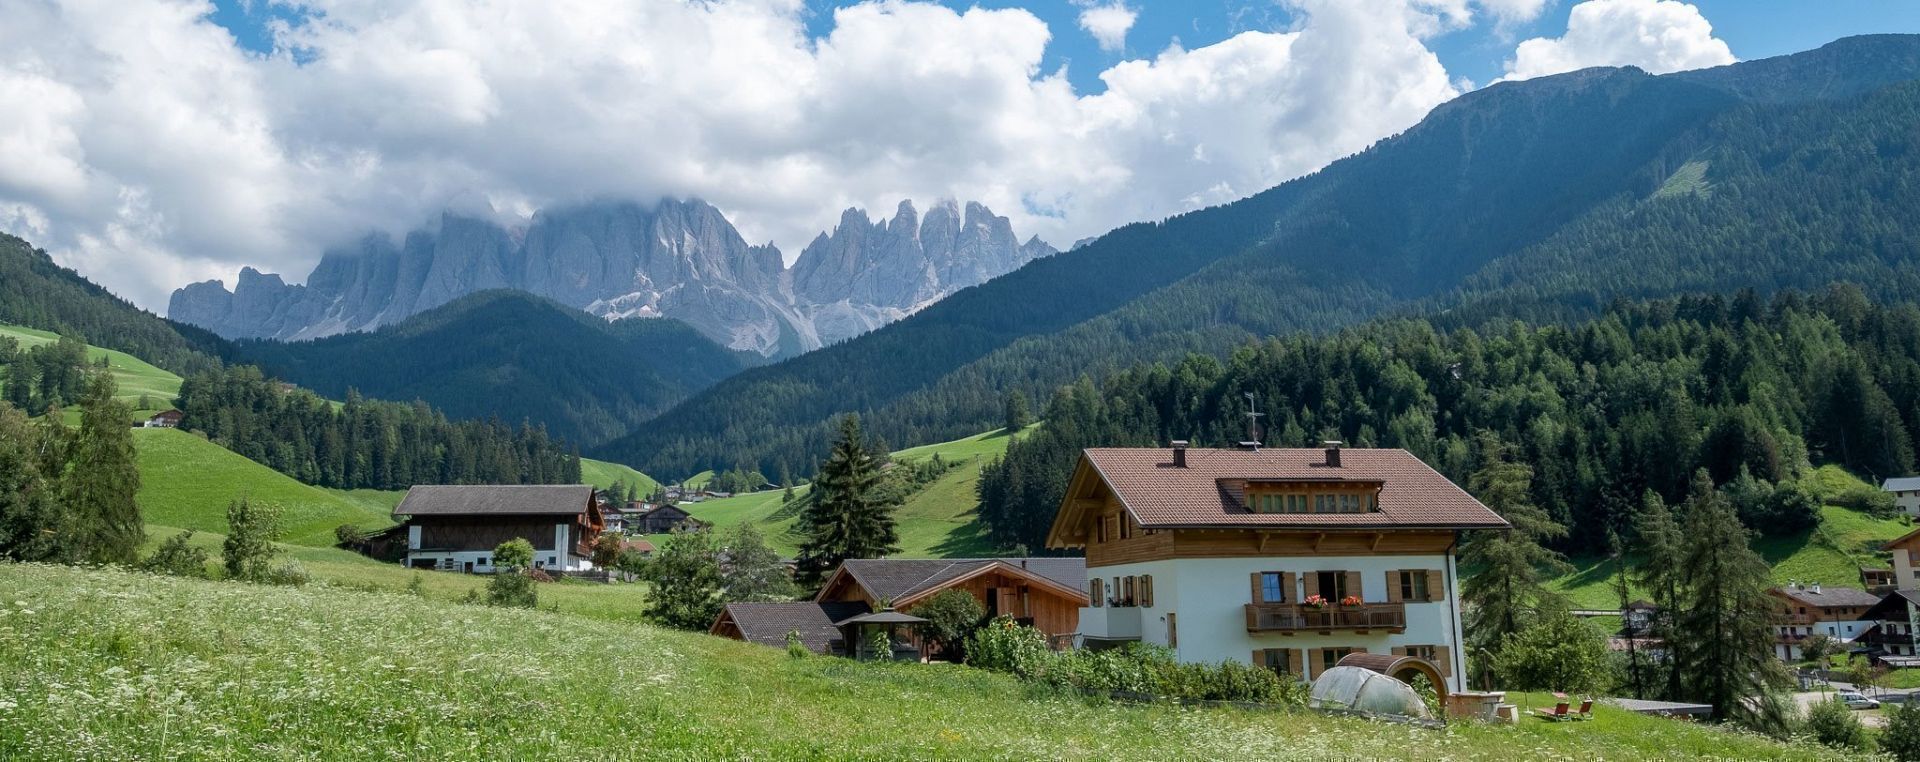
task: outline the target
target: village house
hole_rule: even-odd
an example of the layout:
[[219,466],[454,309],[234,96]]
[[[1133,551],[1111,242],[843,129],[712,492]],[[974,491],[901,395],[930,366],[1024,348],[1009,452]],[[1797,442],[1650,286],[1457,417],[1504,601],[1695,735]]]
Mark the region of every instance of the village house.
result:
[[1857,588],[1845,587],[1827,587],[1818,582],[1801,583],[1793,580],[1789,585],[1771,588],[1767,592],[1778,604],[1775,620],[1775,654],[1784,661],[1795,662],[1802,660],[1802,646],[1807,639],[1817,634],[1826,636],[1844,644],[1851,644],[1867,631],[1873,623],[1865,618],[1866,612],[1881,601],[1881,597]]
[[1132,640],[1165,645],[1183,662],[1247,661],[1299,679],[1311,679],[1353,653],[1416,656],[1434,665],[1453,691],[1466,686],[1456,555],[1461,530],[1507,528],[1506,521],[1408,452],[1396,449],[1343,449],[1335,442],[1322,449],[1192,449],[1177,441],[1172,448],[1094,448],[1083,451],[1047,539],[1047,547],[1085,549],[1090,606],[1080,612],[1079,633],[1083,647],[1103,647]]
[[1920,623],[1920,590],[1897,590],[1886,596],[1859,616],[1871,625],[1858,640],[1873,661],[1891,667],[1920,667],[1920,635],[1916,634],[1916,623]]
[[1911,477],[1889,478],[1884,481],[1882,489],[1894,496],[1896,505],[1902,512],[1912,516],[1920,516],[1920,475]]
[[603,519],[606,533],[618,534],[626,534],[626,512],[621,506],[620,500],[603,500],[599,506]]
[[534,568],[562,571],[592,571],[593,545],[605,528],[592,485],[415,485],[395,508],[392,515],[406,526],[406,551],[402,561],[407,567],[485,573],[494,571],[492,553],[499,544],[516,538],[529,540],[534,549]]
[[1896,572],[1891,568],[1875,566],[1860,566],[1862,586],[1869,592],[1882,597],[1897,588]]
[[1884,544],[1882,548],[1890,553],[1893,570],[1893,586],[1899,589],[1920,589],[1920,528]]
[[[710,630],[713,634],[784,646],[786,631],[803,624],[812,629],[803,631],[803,641],[818,653],[845,653],[838,636],[827,637],[828,629],[845,629],[851,619],[890,607],[910,615],[915,607],[948,590],[964,590],[980,601],[988,617],[1006,616],[1044,632],[1060,646],[1067,646],[1077,626],[1079,612],[1089,602],[1084,590],[1086,566],[1083,558],[994,558],[986,559],[847,559],[827,580],[812,602],[799,604],[729,603]],[[912,634],[907,641],[924,656],[932,656],[932,645]],[[779,630],[778,642],[765,640],[773,630]]]
[[176,409],[169,409],[155,414],[141,423],[141,428],[177,428],[184,417],[184,413]]
[[662,534],[678,531],[705,531],[709,526],[707,522],[693,517],[686,511],[673,504],[660,504],[628,512],[625,518],[625,524],[630,532],[637,534]]

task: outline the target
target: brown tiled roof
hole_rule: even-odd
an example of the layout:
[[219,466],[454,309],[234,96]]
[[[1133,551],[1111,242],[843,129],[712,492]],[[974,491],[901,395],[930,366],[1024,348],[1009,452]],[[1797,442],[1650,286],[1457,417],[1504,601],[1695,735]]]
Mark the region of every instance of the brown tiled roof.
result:
[[1855,607],[1872,606],[1880,602],[1884,596],[1873,594],[1859,588],[1823,586],[1818,594],[1806,586],[1797,587],[1781,586],[1773,589],[1795,601],[1818,607]]
[[[1403,449],[1342,449],[1340,467],[1327,467],[1324,449],[1188,449],[1185,467],[1174,467],[1169,448],[1089,448],[1083,452],[1086,460],[1142,526],[1258,526],[1316,528],[1491,528],[1508,526],[1505,521],[1458,486]],[[1379,483],[1378,511],[1362,513],[1255,513],[1246,506],[1242,484],[1262,481]]]
[[394,516],[457,515],[579,514],[585,512],[594,492],[591,485],[417,485],[412,487],[393,511]]
[[849,559],[843,562],[843,570],[877,599],[896,601],[908,599],[945,585],[953,580],[997,563],[1024,570],[1074,591],[1083,590],[1086,584],[1085,558],[1051,557],[1030,558],[970,559]]
[[788,632],[798,631],[803,644],[816,653],[827,653],[843,636],[834,623],[866,613],[870,610],[864,602],[833,601],[828,602],[772,603],[730,603],[725,606],[722,617],[731,619],[747,641],[777,647],[785,646]]

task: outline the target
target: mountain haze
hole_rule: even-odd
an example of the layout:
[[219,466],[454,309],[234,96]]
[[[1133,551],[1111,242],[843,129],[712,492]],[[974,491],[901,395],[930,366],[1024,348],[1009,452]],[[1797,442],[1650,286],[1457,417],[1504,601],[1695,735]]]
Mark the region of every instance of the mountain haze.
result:
[[1018,388],[1043,398],[1057,385],[1139,360],[1174,359],[1192,350],[1218,354],[1257,335],[1334,329],[1378,315],[1437,311],[1454,322],[1590,314],[1617,296],[1744,288],[1815,287],[1839,279],[1858,281],[1876,293],[1912,293],[1916,285],[1915,188],[1920,188],[1920,85],[1920,41],[1910,35],[1849,38],[1803,54],[1658,77],[1633,68],[1604,68],[1488,87],[1439,107],[1418,125],[1317,173],[1234,203],[1153,223],[1135,224],[951,297],[867,336],[728,379],[599,453],[666,475],[740,463],[806,462],[825,445],[823,421],[838,411],[859,410],[889,443],[936,442],[995,424],[1002,390]]

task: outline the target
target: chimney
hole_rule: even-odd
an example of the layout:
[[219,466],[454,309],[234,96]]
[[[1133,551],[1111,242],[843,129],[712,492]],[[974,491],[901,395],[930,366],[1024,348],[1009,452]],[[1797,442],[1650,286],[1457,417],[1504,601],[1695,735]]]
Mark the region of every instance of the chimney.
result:
[[1790,578],[1788,589],[1792,590],[1796,590],[1800,588],[1799,581],[1795,578]]
[[1817,581],[1810,582],[1810,591],[1814,594],[1821,594],[1821,584]]
[[1243,450],[1257,452],[1262,444],[1258,441],[1252,440],[1238,442],[1238,447]]
[[1188,440],[1174,440],[1171,442],[1172,448],[1173,466],[1179,468],[1187,468],[1186,452],[1189,444]]
[[1325,449],[1325,466],[1335,468],[1341,467],[1341,447],[1343,443],[1337,440],[1327,440],[1322,442]]

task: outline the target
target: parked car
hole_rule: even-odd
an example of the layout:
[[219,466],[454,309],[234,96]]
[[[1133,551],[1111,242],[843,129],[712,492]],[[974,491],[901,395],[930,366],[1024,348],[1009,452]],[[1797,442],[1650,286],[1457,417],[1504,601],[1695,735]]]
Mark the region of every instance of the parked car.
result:
[[1838,693],[1838,698],[1850,708],[1855,710],[1876,709],[1881,708],[1881,702],[1864,696],[1857,692],[1847,691]]

